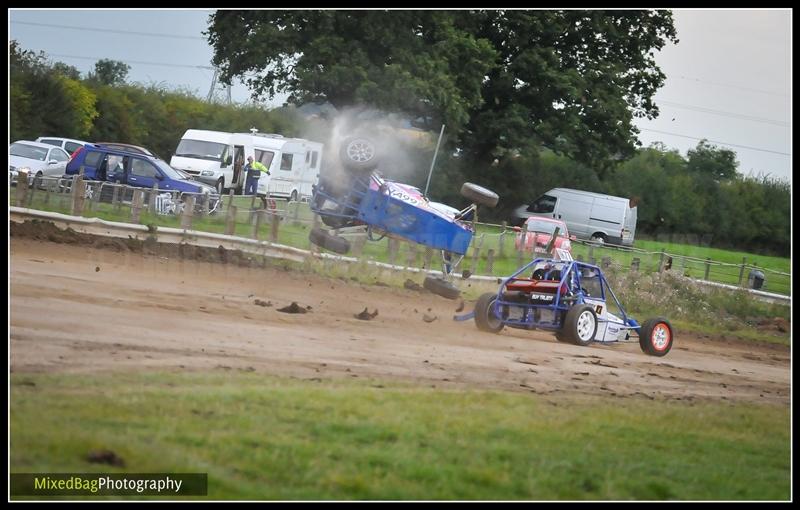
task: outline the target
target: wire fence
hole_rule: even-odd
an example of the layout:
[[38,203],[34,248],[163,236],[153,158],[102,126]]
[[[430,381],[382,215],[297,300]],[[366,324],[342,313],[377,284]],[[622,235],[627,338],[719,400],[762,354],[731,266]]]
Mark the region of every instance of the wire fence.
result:
[[[198,230],[263,240],[315,251],[319,249],[308,240],[311,227],[320,226],[320,218],[311,211],[308,203],[251,195],[213,195],[144,188],[99,181],[85,181],[79,174],[70,179],[59,177],[40,177],[16,178],[10,174],[10,205],[130,223]],[[738,264],[638,248],[572,240],[572,252],[575,259],[625,272],[652,273],[670,271],[693,278],[785,295],[791,295],[791,274],[742,262]],[[519,240],[519,232],[502,225],[475,222],[475,235],[467,252],[456,268],[459,273],[502,277],[510,274],[533,258],[545,256],[527,249]],[[439,252],[417,244],[389,238],[369,242],[365,227],[354,227],[333,231],[350,240],[352,256],[415,268],[440,271],[443,259]]]

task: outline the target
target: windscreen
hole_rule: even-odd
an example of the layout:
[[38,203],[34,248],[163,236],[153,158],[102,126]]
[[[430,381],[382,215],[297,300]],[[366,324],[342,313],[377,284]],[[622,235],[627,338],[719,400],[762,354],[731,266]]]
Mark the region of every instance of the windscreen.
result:
[[214,142],[188,139],[182,139],[176,149],[175,156],[200,159],[220,161],[223,154],[227,147],[226,144]]

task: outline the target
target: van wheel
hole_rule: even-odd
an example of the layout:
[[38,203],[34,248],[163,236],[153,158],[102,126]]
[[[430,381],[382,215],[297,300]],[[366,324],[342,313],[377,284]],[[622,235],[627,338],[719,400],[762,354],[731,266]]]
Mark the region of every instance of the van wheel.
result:
[[601,233],[595,233],[591,235],[590,241],[597,243],[604,244],[607,242],[607,237],[605,234]]
[[290,200],[288,201],[292,202],[296,202],[298,197],[297,193],[298,192],[293,190],[291,193]]
[[215,186],[216,190],[219,195],[223,195],[224,193],[224,178],[220,178],[217,182]]

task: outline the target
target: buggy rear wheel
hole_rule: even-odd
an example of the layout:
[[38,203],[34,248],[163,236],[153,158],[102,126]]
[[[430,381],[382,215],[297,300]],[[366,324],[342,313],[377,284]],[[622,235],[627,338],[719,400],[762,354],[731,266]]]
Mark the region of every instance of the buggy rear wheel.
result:
[[452,283],[442,278],[427,276],[424,281],[423,287],[431,292],[447,299],[453,300],[460,298],[460,290]]
[[311,229],[309,236],[309,240],[316,245],[339,254],[346,254],[350,249],[350,244],[348,240],[343,237],[330,234],[330,233],[323,229],[316,227]]
[[562,329],[559,333],[567,340],[577,345],[584,346],[588,345],[594,341],[598,326],[598,322],[596,314],[592,306],[585,304],[572,306],[567,313],[564,321]]
[[483,205],[490,207],[495,207],[499,200],[499,196],[494,192],[476,184],[468,182],[464,182],[461,188],[461,195],[467,198],[476,204]]
[[639,342],[641,350],[646,354],[659,357],[665,356],[671,349],[673,342],[673,331],[669,322],[664,318],[659,317],[647,320],[641,327],[639,335]]
[[485,293],[479,297],[475,307],[474,318],[477,328],[482,331],[494,333],[499,333],[504,327],[504,322],[495,315],[494,308],[494,304],[497,299],[497,293]]

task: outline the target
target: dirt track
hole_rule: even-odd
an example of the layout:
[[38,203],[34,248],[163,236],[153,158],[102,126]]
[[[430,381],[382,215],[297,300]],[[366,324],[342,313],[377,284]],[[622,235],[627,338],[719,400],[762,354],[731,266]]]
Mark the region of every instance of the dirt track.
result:
[[[11,237],[10,308],[11,366],[13,372],[83,372],[135,370],[145,368],[176,370],[244,370],[306,378],[359,377],[400,380],[441,387],[457,386],[551,393],[575,393],[690,400],[707,398],[788,404],[790,385],[789,351],[787,347],[708,339],[677,332],[675,348],[663,359],[644,355],[636,342],[585,347],[557,343],[552,334],[537,331],[505,330],[498,335],[479,332],[472,321],[456,322],[451,319],[458,304],[426,292],[357,284],[276,269],[264,269],[132,253],[121,247],[105,249]],[[276,310],[295,302],[309,313],[289,314]],[[368,322],[353,317],[366,308],[380,313]]]

